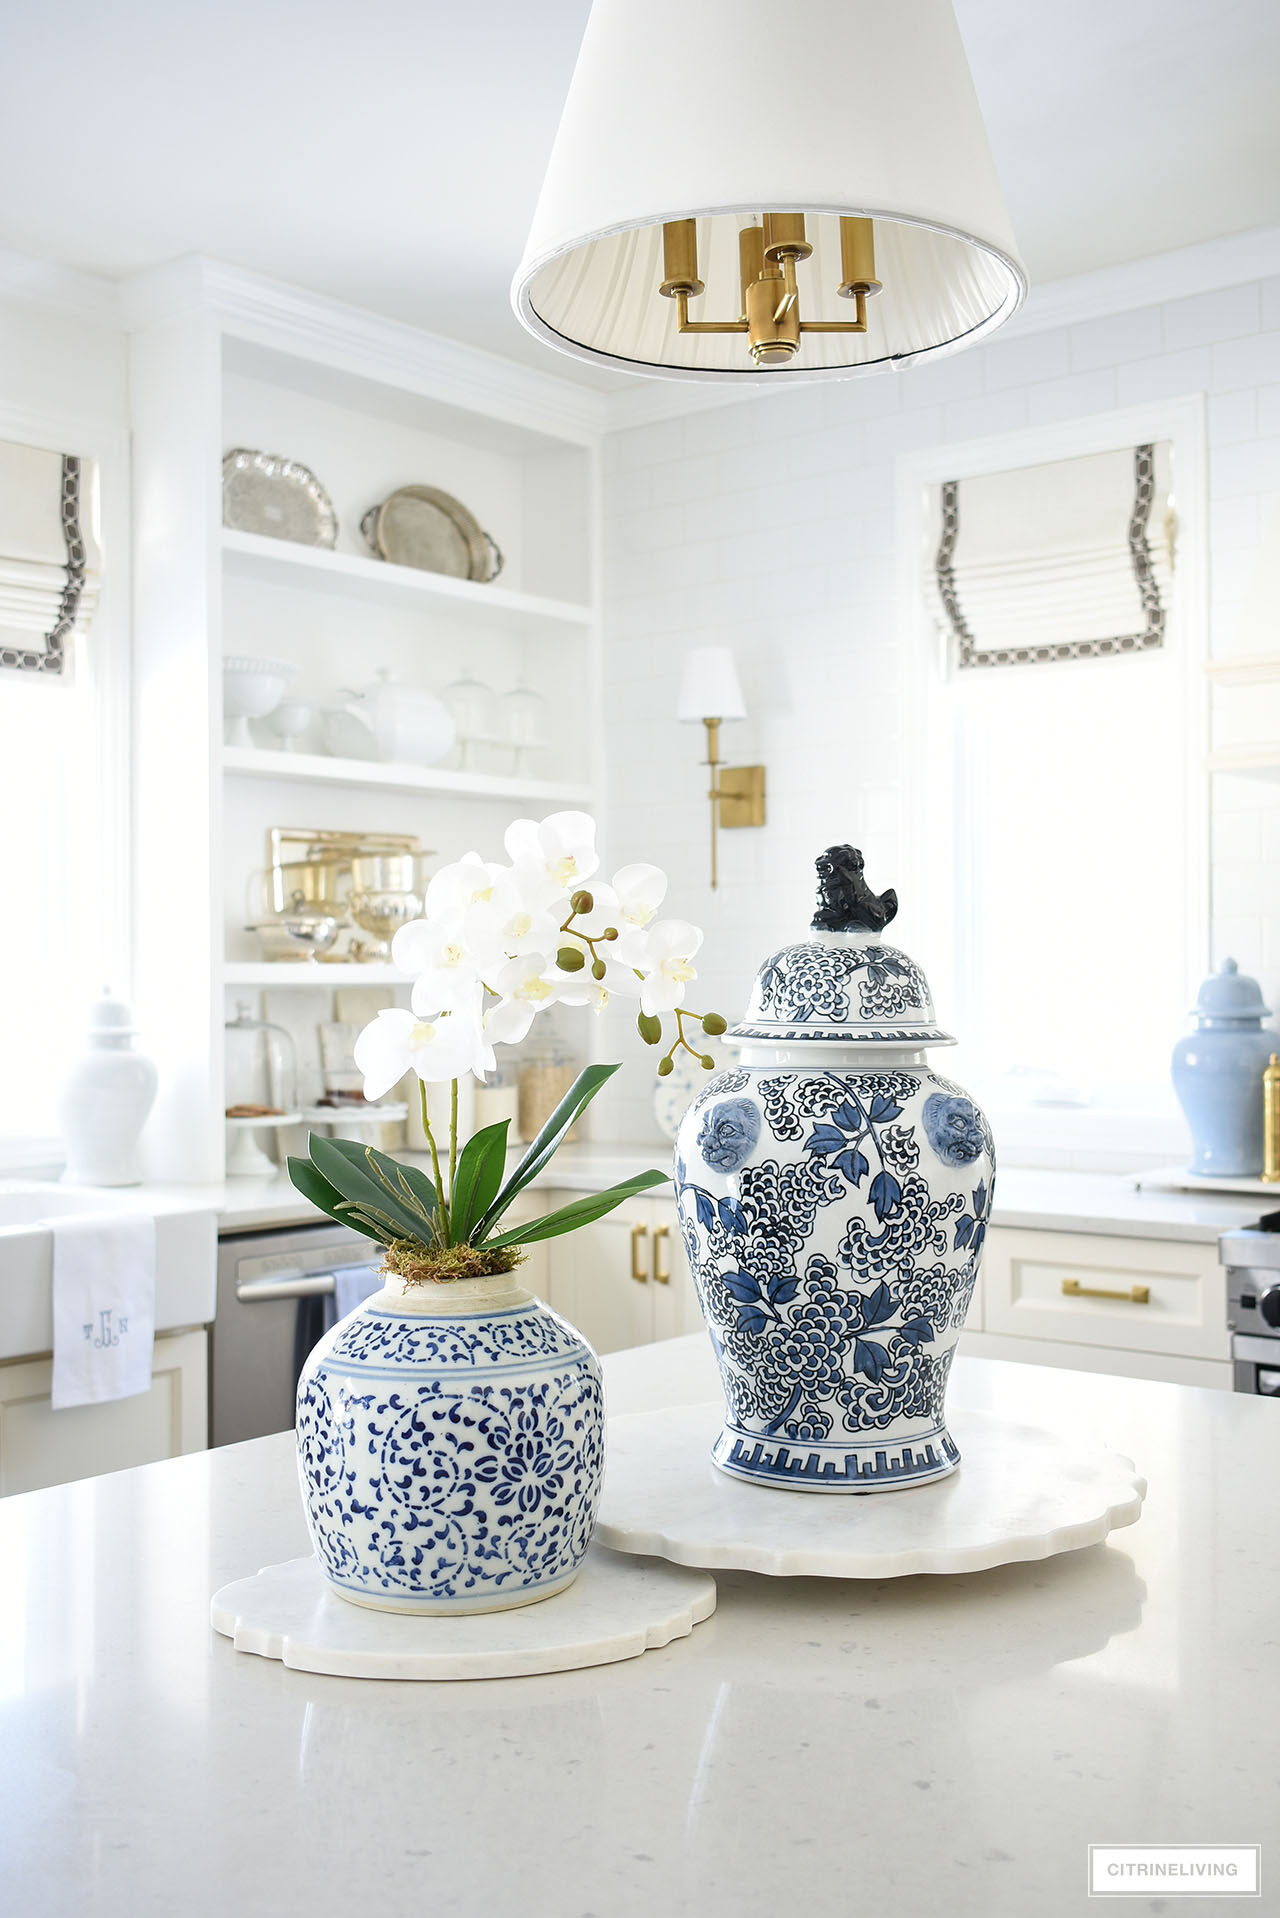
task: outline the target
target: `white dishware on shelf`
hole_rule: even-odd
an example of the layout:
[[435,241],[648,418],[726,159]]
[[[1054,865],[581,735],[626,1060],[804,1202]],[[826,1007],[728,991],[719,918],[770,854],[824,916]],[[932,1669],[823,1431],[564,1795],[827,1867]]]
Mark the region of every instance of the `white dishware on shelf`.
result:
[[284,751],[299,751],[298,741],[309,729],[315,716],[316,709],[313,702],[299,698],[287,698],[282,700],[270,716],[270,729],[280,740]]
[[372,685],[349,696],[355,704],[354,716],[365,721],[372,733],[377,757],[385,761],[431,766],[444,759],[455,744],[455,722],[447,706],[430,691],[400,682],[388,668],[380,668]]
[[521,773],[528,771],[528,755],[543,748],[546,743],[546,717],[547,703],[544,697],[521,682],[498,700],[499,718],[499,732],[514,751],[514,772]]
[[104,1186],[140,1184],[142,1171],[138,1156],[138,1140],[156,1094],[158,1071],[150,1059],[132,1049],[134,1030],[129,1006],[104,992],[91,1010],[86,1052],[73,1065],[58,1099],[57,1120],[68,1155],[62,1179],[71,1184]]
[[255,744],[248,721],[268,716],[277,707],[298,668],[291,663],[243,656],[226,656],[223,661],[223,707],[226,724],[226,744],[248,748]]
[[454,719],[459,752],[458,764],[463,770],[471,769],[475,745],[482,743],[492,743],[496,735],[495,696],[489,687],[465,670],[461,676],[444,689],[443,698]]
[[341,705],[321,708],[321,728],[324,750],[329,756],[357,760],[373,760],[376,756],[376,745],[372,731],[367,721]]

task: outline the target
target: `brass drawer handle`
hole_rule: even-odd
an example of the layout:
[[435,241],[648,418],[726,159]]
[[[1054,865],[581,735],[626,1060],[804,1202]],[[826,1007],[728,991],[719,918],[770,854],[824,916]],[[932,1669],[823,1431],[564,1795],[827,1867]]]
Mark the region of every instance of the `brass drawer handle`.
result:
[[1082,1297],[1117,1300],[1138,1305],[1147,1305],[1150,1301],[1150,1286],[1135,1284],[1128,1291],[1084,1286],[1076,1279],[1062,1279],[1061,1288],[1063,1296]]
[[670,1228],[664,1224],[655,1227],[653,1235],[654,1279],[664,1285],[670,1282],[671,1272],[669,1263],[665,1261],[662,1255],[669,1237]]
[[631,1275],[634,1280],[641,1283],[647,1282],[648,1274],[640,1267],[640,1251],[641,1241],[647,1236],[648,1228],[644,1223],[632,1225],[630,1234],[631,1254]]

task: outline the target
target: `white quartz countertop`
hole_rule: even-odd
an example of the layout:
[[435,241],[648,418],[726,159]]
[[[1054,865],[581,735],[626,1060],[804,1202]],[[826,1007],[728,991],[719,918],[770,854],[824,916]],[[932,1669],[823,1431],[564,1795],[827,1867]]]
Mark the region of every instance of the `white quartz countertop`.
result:
[[[0,1908],[36,1918],[292,1918],[421,1918],[791,1918],[1062,1918],[1082,1914],[1089,1842],[1261,1842],[1265,1883],[1280,1851],[1276,1685],[1280,1535],[1274,1521],[1280,1409],[1262,1398],[960,1358],[949,1407],[962,1446],[965,1408],[988,1408],[1127,1451],[1151,1482],[1142,1520],[1101,1547],[984,1573],[868,1583],[719,1574],[719,1611],[690,1638],[621,1665],[546,1677],[433,1685],[316,1677],[236,1652],[208,1626],[209,1595],[223,1583],[307,1550],[289,1434],[0,1502]],[[613,1411],[699,1401],[714,1391],[709,1350],[701,1335],[605,1360]],[[1236,1905],[1198,1898],[1186,1910],[1221,1918]]]
[[[1271,1202],[1264,1198],[1200,1192],[1188,1193],[1136,1188],[1135,1174],[1093,1174],[1013,1169],[998,1173],[992,1219],[995,1225],[1210,1242],[1226,1231],[1254,1223]],[[222,1185],[186,1188],[156,1187],[155,1191],[200,1194],[219,1211],[222,1231],[262,1229],[313,1221],[319,1216],[282,1176],[264,1180],[232,1179]],[[564,1147],[536,1183],[546,1187],[598,1191],[649,1167],[668,1168],[671,1150],[661,1145],[585,1145]]]

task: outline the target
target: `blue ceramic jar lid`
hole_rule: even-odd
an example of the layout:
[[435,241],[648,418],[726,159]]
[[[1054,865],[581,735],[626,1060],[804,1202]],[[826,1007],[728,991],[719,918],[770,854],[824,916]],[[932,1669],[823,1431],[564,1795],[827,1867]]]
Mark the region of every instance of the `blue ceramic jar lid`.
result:
[[1201,985],[1192,1014],[1201,1022],[1222,1020],[1259,1022],[1270,1013],[1257,981],[1250,976],[1240,973],[1235,958],[1224,959],[1217,973],[1209,976]]
[[898,912],[896,892],[873,893],[863,877],[863,855],[852,846],[829,847],[816,861],[820,895],[809,940],[782,948],[765,961],[754,982],[745,1021],[728,1029],[729,1041],[750,1042],[901,1045],[954,1044],[954,1038],[938,1027],[928,983],[922,970],[904,952],[883,942],[883,930]]

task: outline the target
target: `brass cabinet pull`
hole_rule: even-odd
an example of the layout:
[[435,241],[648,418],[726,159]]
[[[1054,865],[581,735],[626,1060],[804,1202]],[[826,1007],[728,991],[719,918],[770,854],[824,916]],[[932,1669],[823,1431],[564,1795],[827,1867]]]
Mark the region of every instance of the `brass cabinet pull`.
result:
[[653,1259],[654,1265],[653,1276],[657,1282],[665,1285],[670,1282],[671,1272],[669,1263],[665,1262],[662,1255],[669,1239],[670,1229],[666,1224],[655,1226],[653,1236]]
[[1064,1296],[1083,1297],[1116,1300],[1144,1306],[1150,1302],[1150,1286],[1135,1284],[1128,1291],[1084,1286],[1077,1279],[1069,1278],[1061,1281],[1061,1291]]
[[631,1255],[631,1275],[634,1280],[641,1283],[647,1282],[648,1274],[640,1266],[640,1253],[641,1241],[647,1236],[648,1228],[644,1223],[633,1224],[630,1233]]

